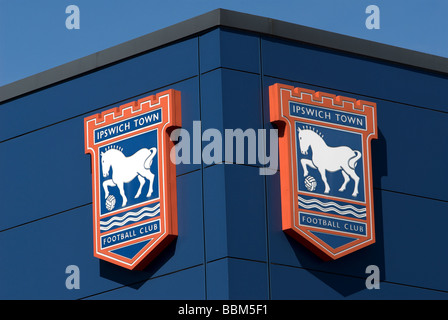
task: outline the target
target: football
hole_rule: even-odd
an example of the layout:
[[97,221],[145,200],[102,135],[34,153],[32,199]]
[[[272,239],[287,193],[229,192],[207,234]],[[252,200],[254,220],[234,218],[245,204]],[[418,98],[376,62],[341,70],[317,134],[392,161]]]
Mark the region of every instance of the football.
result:
[[114,196],[113,195],[109,195],[106,200],[105,205],[107,209],[108,210],[110,211],[114,209],[116,202],[116,200]]
[[305,179],[304,184],[308,191],[314,191],[316,189],[317,185],[317,183],[314,177],[310,176],[307,176]]

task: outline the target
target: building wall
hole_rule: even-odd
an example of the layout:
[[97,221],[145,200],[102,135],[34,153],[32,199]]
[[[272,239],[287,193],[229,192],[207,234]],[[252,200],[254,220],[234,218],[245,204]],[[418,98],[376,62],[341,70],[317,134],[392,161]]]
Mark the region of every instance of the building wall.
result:
[[[448,278],[444,275],[448,262],[444,246],[448,237],[444,229],[448,216],[448,196],[444,182],[448,179],[446,142],[448,137],[448,104],[443,91],[447,77],[397,65],[255,34],[219,28],[20,97],[0,105],[0,211],[0,299],[358,299],[448,298]],[[202,129],[274,129],[269,122],[268,87],[277,82],[377,102],[379,140],[372,142],[376,236],[375,244],[335,261],[324,262],[281,231],[279,174],[259,175],[260,164],[237,164],[235,159],[227,164],[178,164],[177,172],[179,236],[143,271],[130,271],[93,257],[92,208],[90,158],[84,152],[83,117],[171,88],[182,91],[182,123],[193,138],[193,121],[201,121]],[[379,290],[366,290],[366,267],[373,264],[380,268],[382,282]],[[68,290],[65,285],[68,265],[77,265],[80,270],[80,289]]]

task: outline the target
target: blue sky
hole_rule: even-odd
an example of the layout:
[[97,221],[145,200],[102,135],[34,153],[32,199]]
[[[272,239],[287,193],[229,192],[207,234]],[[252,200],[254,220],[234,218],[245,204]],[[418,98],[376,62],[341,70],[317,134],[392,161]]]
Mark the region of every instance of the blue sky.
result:
[[[445,57],[448,57],[448,0],[269,0],[106,0],[0,0],[0,86],[7,84],[146,34],[218,8],[223,8],[263,16],[379,42]],[[80,29],[67,30],[65,24],[68,15],[65,10],[68,5],[77,5],[80,11]],[[368,16],[365,12],[368,5],[377,5],[380,11],[380,29],[366,29],[365,22]]]

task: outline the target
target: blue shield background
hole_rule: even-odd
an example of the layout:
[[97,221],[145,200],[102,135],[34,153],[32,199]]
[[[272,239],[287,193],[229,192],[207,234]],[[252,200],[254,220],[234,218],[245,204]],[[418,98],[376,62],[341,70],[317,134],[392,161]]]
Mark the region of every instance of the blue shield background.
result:
[[324,193],[325,185],[318,170],[308,166],[308,175],[314,177],[317,183],[316,189],[311,192],[306,189],[304,182],[304,171],[301,163],[301,159],[312,159],[312,152],[310,147],[307,155],[303,155],[300,151],[300,146],[298,140],[298,128],[302,129],[306,126],[323,134],[324,140],[329,147],[348,146],[353,150],[357,150],[363,153],[362,142],[362,135],[358,133],[340,130],[316,125],[312,125],[304,122],[295,121],[295,137],[297,161],[298,185],[299,192],[304,192],[328,196],[332,196],[349,200],[353,200],[365,202],[364,173],[363,161],[364,153],[357,162],[355,169],[356,173],[360,179],[358,189],[359,193],[357,197],[352,196],[354,186],[354,182],[351,178],[346,187],[346,190],[342,192],[338,191],[344,181],[341,170],[334,172],[326,171],[326,175],[327,181],[330,187],[330,192],[327,194]]
[[101,155],[98,160],[100,172],[99,173],[100,203],[101,215],[113,212],[119,209],[126,208],[145,201],[159,198],[159,181],[158,158],[159,151],[157,136],[157,128],[148,132],[131,137],[99,148],[99,154],[106,151],[106,149],[112,146],[121,147],[123,154],[127,157],[131,156],[138,151],[143,148],[149,149],[153,147],[157,147],[157,153],[152,162],[150,170],[155,176],[153,186],[153,192],[149,198],[147,194],[149,186],[149,181],[146,179],[140,195],[138,198],[134,198],[140,185],[137,176],[130,182],[124,184],[124,189],[127,199],[127,203],[125,207],[122,207],[122,197],[120,194],[118,187],[109,187],[109,194],[114,196],[116,200],[115,206],[112,210],[108,210],[105,205],[105,192],[103,186],[104,181],[111,179],[113,173],[113,169],[111,166],[108,177],[103,177],[101,161]]

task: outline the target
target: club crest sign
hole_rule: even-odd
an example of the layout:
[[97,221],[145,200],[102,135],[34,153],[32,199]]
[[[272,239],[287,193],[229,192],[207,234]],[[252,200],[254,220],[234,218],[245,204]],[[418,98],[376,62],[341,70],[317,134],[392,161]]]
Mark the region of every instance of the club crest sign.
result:
[[142,269],[170,242],[177,236],[176,166],[170,160],[170,153],[173,143],[168,134],[175,128],[181,126],[180,91],[168,90],[154,96],[150,96],[92,116],[85,118],[85,152],[91,155],[92,165],[94,256],[129,269]]
[[275,84],[269,87],[270,111],[270,120],[279,127],[279,143],[282,225],[283,230],[289,235],[296,239],[325,260],[337,259],[371,244],[375,242],[371,153],[371,140],[377,138],[376,107],[375,103],[279,84]]

